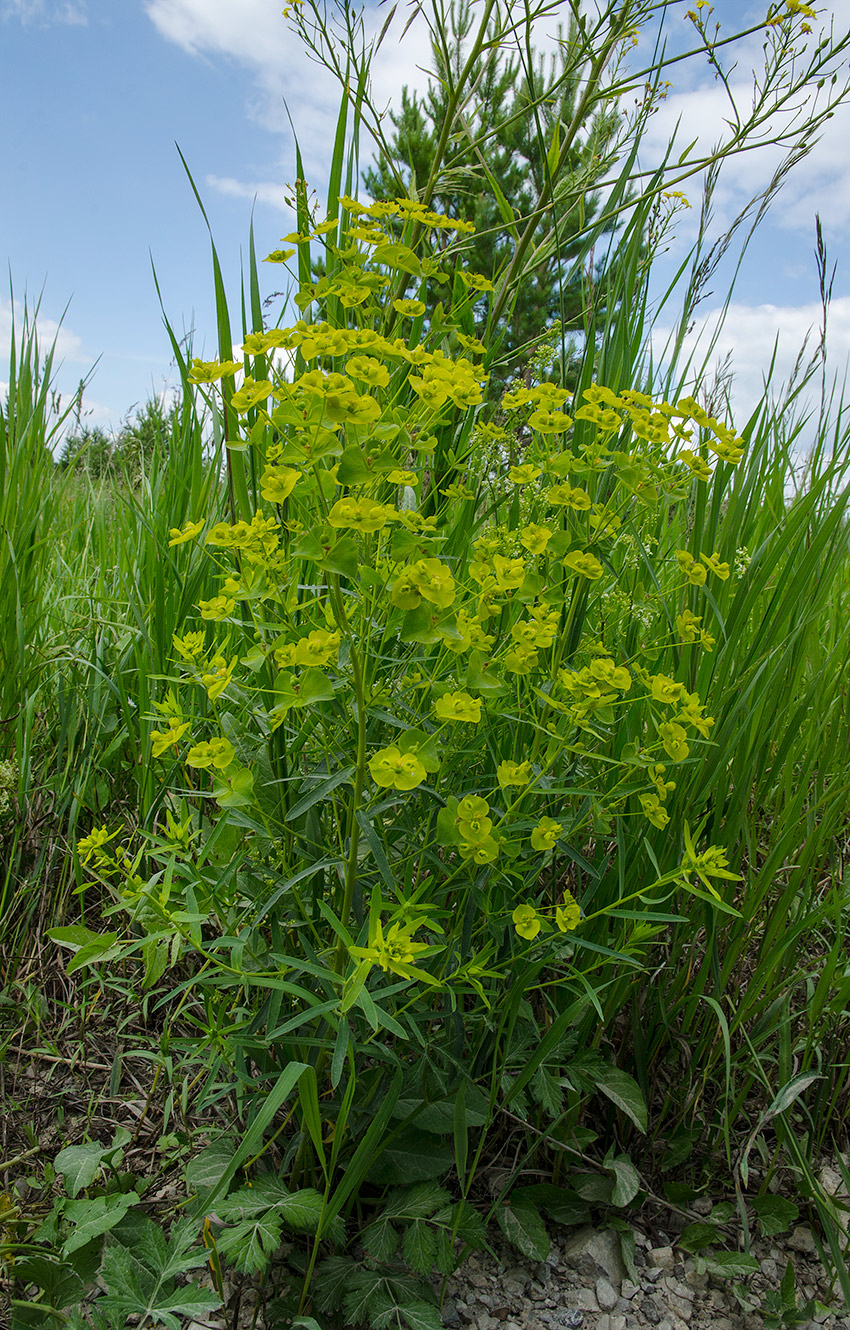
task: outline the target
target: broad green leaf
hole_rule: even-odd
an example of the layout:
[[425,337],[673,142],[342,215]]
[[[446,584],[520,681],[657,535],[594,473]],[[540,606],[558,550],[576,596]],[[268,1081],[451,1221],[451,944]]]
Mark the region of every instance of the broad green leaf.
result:
[[224,1137],[216,1140],[199,1152],[186,1166],[186,1181],[189,1188],[199,1191],[214,1187],[224,1174],[235,1153],[235,1142],[230,1138]]
[[291,1193],[277,1203],[279,1212],[287,1226],[297,1231],[313,1233],[317,1231],[323,1208],[323,1196],[313,1188],[304,1188]]
[[386,1262],[392,1259],[399,1247],[399,1233],[383,1214],[377,1221],[371,1224],[363,1231],[361,1239],[363,1245],[372,1260],[379,1262]]
[[766,1237],[781,1233],[789,1229],[799,1218],[799,1208],[793,1201],[779,1196],[768,1195],[754,1198],[751,1204],[757,1215],[762,1236]]
[[61,1253],[64,1258],[113,1228],[120,1220],[131,1205],[139,1203],[140,1198],[135,1191],[120,1193],[83,1200],[70,1200],[62,1208],[63,1220],[73,1225],[73,1230],[62,1244]]
[[324,701],[332,699],[334,695],[334,688],[329,678],[319,669],[314,666],[304,671],[298,686],[296,705],[301,706],[308,706],[320,701]]
[[647,1129],[647,1109],[637,1082],[627,1073],[615,1067],[606,1065],[595,1065],[587,1073],[598,1089],[629,1117],[643,1134]]
[[720,1240],[721,1236],[716,1226],[710,1223],[698,1222],[686,1226],[680,1237],[680,1245],[687,1251],[695,1253],[715,1244]]
[[541,1183],[515,1189],[512,1195],[520,1203],[528,1202],[543,1210],[553,1221],[566,1226],[578,1226],[589,1222],[591,1212],[587,1204],[574,1192],[569,1189],[549,1183]]
[[607,1171],[613,1175],[615,1183],[611,1198],[611,1203],[621,1208],[629,1204],[639,1192],[641,1187],[640,1180],[636,1169],[627,1156],[622,1155],[606,1164]]
[[746,1278],[758,1272],[759,1268],[758,1261],[753,1257],[739,1252],[719,1252],[711,1255],[698,1257],[698,1269],[702,1269],[709,1273],[720,1277],[735,1278]]
[[249,806],[253,803],[254,774],[250,769],[237,767],[219,775],[213,790],[213,796],[221,808],[237,808]]
[[443,1320],[436,1306],[420,1300],[400,1303],[399,1310],[409,1330],[443,1330]]
[[65,927],[52,928],[47,930],[47,936],[59,945],[76,951],[91,942],[96,941],[101,935],[81,925],[72,925]]
[[545,1261],[550,1251],[550,1240],[542,1217],[536,1206],[525,1201],[515,1201],[512,1195],[506,1204],[498,1206],[496,1212],[496,1219],[505,1236],[524,1256],[537,1261]]
[[401,1134],[383,1150],[380,1157],[369,1171],[369,1178],[381,1184],[409,1184],[446,1175],[453,1164],[453,1152],[450,1146],[412,1127],[403,1130]]
[[118,934],[113,932],[101,935],[90,941],[76,951],[66,964],[66,971],[69,975],[88,965],[106,961],[112,959],[121,954],[122,946],[117,944]]
[[93,1182],[99,1171],[104,1155],[109,1153],[94,1142],[89,1144],[68,1146],[58,1153],[54,1161],[55,1170],[62,1175],[68,1195],[74,1197]]
[[436,1241],[433,1229],[423,1220],[415,1220],[404,1228],[402,1246],[405,1261],[417,1274],[427,1275],[433,1271],[436,1253]]
[[318,566],[329,571],[338,573],[352,580],[356,580],[359,563],[357,546],[355,541],[350,537],[343,537],[338,541],[316,561]]
[[273,1254],[281,1245],[282,1222],[280,1215],[269,1209],[263,1215],[244,1220],[232,1228],[225,1228],[216,1238],[218,1249],[241,1273],[248,1274],[260,1273],[266,1269]]

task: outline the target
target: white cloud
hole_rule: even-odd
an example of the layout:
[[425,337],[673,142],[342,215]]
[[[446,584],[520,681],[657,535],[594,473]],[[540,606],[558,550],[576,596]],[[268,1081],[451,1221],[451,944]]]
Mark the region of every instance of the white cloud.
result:
[[[811,233],[815,214],[821,213],[827,233],[842,237],[850,220],[850,158],[846,149],[850,133],[850,104],[839,106],[803,159],[798,161],[783,183],[781,193],[771,210],[774,222],[789,230]],[[724,88],[714,83],[670,95],[650,122],[641,155],[645,168],[658,161],[674,133],[679,147],[694,144],[690,157],[702,156],[715,146],[729,140],[730,101]],[[714,201],[717,227],[728,225],[744,203],[767,186],[786,155],[785,149],[770,142],[773,121],[757,146],[729,157],[723,165]],[[742,108],[747,107],[752,87],[741,79],[731,85],[735,99]],[[678,186],[696,202],[699,184]]]
[[[39,314],[36,321],[40,358],[53,346],[54,350],[54,369],[63,361],[77,364],[91,364],[91,358],[84,353],[82,339],[67,327],[54,320]],[[21,302],[15,301],[14,313],[10,302],[0,298],[0,364],[8,363],[11,347],[12,331],[14,326],[18,350],[21,345],[21,337],[24,325],[24,308]]]
[[[302,151],[308,180],[323,182],[336,129],[340,97],[339,84],[329,72],[308,57],[302,43],[282,14],[282,0],[169,0],[146,0],[145,11],[161,35],[195,57],[232,59],[247,68],[255,79],[255,93],[247,109],[250,116],[268,130],[290,135],[288,107]],[[417,67],[426,62],[431,49],[426,26],[420,21],[413,24],[399,44],[406,14],[401,11],[372,64],[372,90],[376,107],[380,110],[399,93],[403,83],[422,86],[425,80]],[[226,178],[215,183],[224,192],[260,198],[280,207],[277,186],[264,181],[258,185]],[[376,36],[386,18],[383,10],[373,8],[369,16]],[[288,152],[281,180],[292,180],[294,163]]]
[[87,25],[88,21],[85,0],[0,0],[0,16],[4,19],[17,18],[24,26],[34,23],[40,26],[47,26],[51,24],[60,24],[72,26]]
[[224,177],[208,174],[206,178],[206,184],[225,196],[239,198],[256,199],[281,211],[295,224],[295,213],[286,200],[290,195],[290,190],[285,186],[272,181],[244,182],[231,177]]
[[[733,376],[731,394],[734,416],[739,429],[763,396],[766,375],[776,353],[771,389],[775,396],[793,372],[802,348],[806,347],[804,359],[807,363],[818,347],[822,314],[821,304],[815,302],[797,306],[731,304],[718,333],[717,328],[720,310],[707,311],[697,319],[685,338],[681,364],[689,357],[697,373],[706,359],[705,382],[710,384],[717,368],[722,371],[727,362]],[[847,373],[850,362],[850,300],[849,296],[835,299],[830,305],[827,329],[827,380],[837,376],[839,383]],[[658,327],[653,334],[653,349],[656,356],[662,355],[671,329]],[[810,406],[816,399],[820,385],[820,372],[806,389]],[[716,342],[709,356],[709,345],[716,332]]]

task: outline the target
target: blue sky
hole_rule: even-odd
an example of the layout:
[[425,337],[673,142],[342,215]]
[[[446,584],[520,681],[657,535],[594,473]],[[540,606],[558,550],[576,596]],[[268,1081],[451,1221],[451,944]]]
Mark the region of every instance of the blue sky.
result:
[[[67,395],[99,360],[84,398],[89,422],[110,427],[172,378],[170,350],[154,286],[151,263],[155,265],[167,314],[178,334],[195,328],[195,354],[215,351],[208,235],[176,150],[179,143],[205,201],[235,308],[238,300],[240,252],[246,247],[252,204],[259,253],[268,252],[291,227],[283,187],[295,175],[292,133],[282,101],[285,95],[305,152],[307,177],[318,186],[337,108],[334,87],[306,58],[273,0],[0,0],[0,88],[5,134],[6,205],[0,214],[0,256],[9,266],[18,315],[25,290],[31,303],[43,289],[40,320],[45,337],[51,335],[67,304],[59,338],[60,386]],[[820,210],[832,259],[838,262],[832,322],[832,364],[840,370],[850,350],[850,109],[844,107],[829,125],[822,141],[789,179],[747,256],[736,290],[735,306],[718,348],[735,352],[742,401],[755,391],[779,331],[782,364],[789,369],[807,329],[818,318],[813,215]],[[705,62],[675,71],[677,80],[655,121],[648,150],[659,149],[678,118],[683,117],[682,142],[719,133],[727,109]],[[400,48],[390,35],[376,67],[377,101],[397,100],[403,81],[424,82],[416,67],[427,55],[427,35],[415,22]],[[771,172],[769,152],[731,162],[718,195],[718,228]],[[670,265],[687,250],[696,210],[682,217],[667,260]],[[10,294],[0,291],[0,382],[11,321]],[[717,14],[734,17],[764,12],[719,0]],[[743,50],[736,79],[745,84],[753,46]],[[706,303],[701,325],[725,292],[719,283]],[[676,2],[671,26],[681,33],[686,4]],[[840,28],[842,0],[832,6]]]

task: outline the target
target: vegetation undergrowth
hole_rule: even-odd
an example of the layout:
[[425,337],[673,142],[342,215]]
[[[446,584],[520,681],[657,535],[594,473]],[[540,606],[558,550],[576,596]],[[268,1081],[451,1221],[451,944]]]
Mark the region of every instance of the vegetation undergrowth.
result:
[[[120,1100],[128,1048],[151,1069],[138,1122],[62,1141],[46,1176],[63,1190],[35,1216],[11,1186],[3,1218],[17,1326],[178,1325],[222,1304],[230,1272],[256,1279],[267,1325],[439,1327],[435,1271],[445,1278],[496,1222],[524,1255],[545,1259],[548,1221],[577,1225],[600,1213],[630,1236],[618,1213],[664,1195],[680,1207],[717,1185],[768,1226],[786,1218],[776,1181],[814,1210],[847,1300],[840,1204],[817,1184],[817,1159],[846,1142],[847,899],[841,856],[847,785],[847,427],[843,404],[824,399],[818,421],[796,407],[819,361],[736,428],[678,341],[653,364],[649,278],[682,159],[643,178],[636,151],[666,66],[658,53],[599,212],[569,230],[573,285],[600,235],[609,236],[603,299],[586,286],[583,336],[568,346],[564,326],[551,328],[504,393],[488,396],[519,284],[557,241],[561,214],[589,183],[570,166],[580,125],[635,84],[622,52],[657,5],[615,4],[598,30],[577,12],[563,59],[573,123],[554,127],[536,200],[514,214],[483,160],[510,242],[493,277],[472,269],[473,225],[435,201],[484,53],[513,34],[511,14],[487,3],[464,61],[443,62],[445,124],[426,179],[395,200],[356,199],[360,133],[380,134],[356,19],[342,6],[343,39],[320,9],[298,8],[292,19],[309,49],[346,75],[325,208],[319,211],[297,160],[296,228],[267,259],[290,274],[291,302],[267,328],[252,235],[238,352],[215,248],[219,358],[202,363],[173,341],[184,396],[120,479],[74,462],[55,469],[34,332],[25,340],[0,439],[17,498],[3,611],[19,667],[3,670],[5,1004],[25,1020],[4,1034],[5,1049],[63,1061],[45,1040],[46,1001],[32,975],[40,928],[66,956],[63,999],[84,1052],[98,1003],[111,1013],[109,1093]],[[768,15],[764,101],[745,124],[756,138],[773,110],[829,68],[848,40],[821,44],[799,74],[792,62],[809,7],[790,3]],[[170,1228],[146,1200],[156,1171],[137,1162],[148,1137],[181,1171]],[[717,256],[696,248],[680,324],[682,335]],[[718,1225],[701,1225],[683,1240],[721,1268]],[[803,430],[816,440],[803,476],[793,484]],[[720,58],[697,11],[698,51]],[[533,120],[536,60],[522,56]]]

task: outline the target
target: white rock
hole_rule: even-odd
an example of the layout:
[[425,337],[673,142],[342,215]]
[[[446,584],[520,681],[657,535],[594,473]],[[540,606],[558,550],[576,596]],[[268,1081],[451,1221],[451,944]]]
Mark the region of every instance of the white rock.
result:
[[605,1277],[601,1277],[596,1282],[595,1288],[596,1298],[600,1307],[604,1313],[613,1311],[617,1304],[619,1297],[617,1290],[609,1279]]
[[629,1279],[625,1279],[622,1283],[621,1288],[621,1297],[630,1301],[639,1291],[639,1286],[634,1283]]
[[564,1261],[588,1277],[606,1277],[616,1284],[620,1283],[626,1274],[620,1240],[617,1234],[608,1230],[597,1230],[590,1226],[584,1226],[565,1243],[563,1251]]

